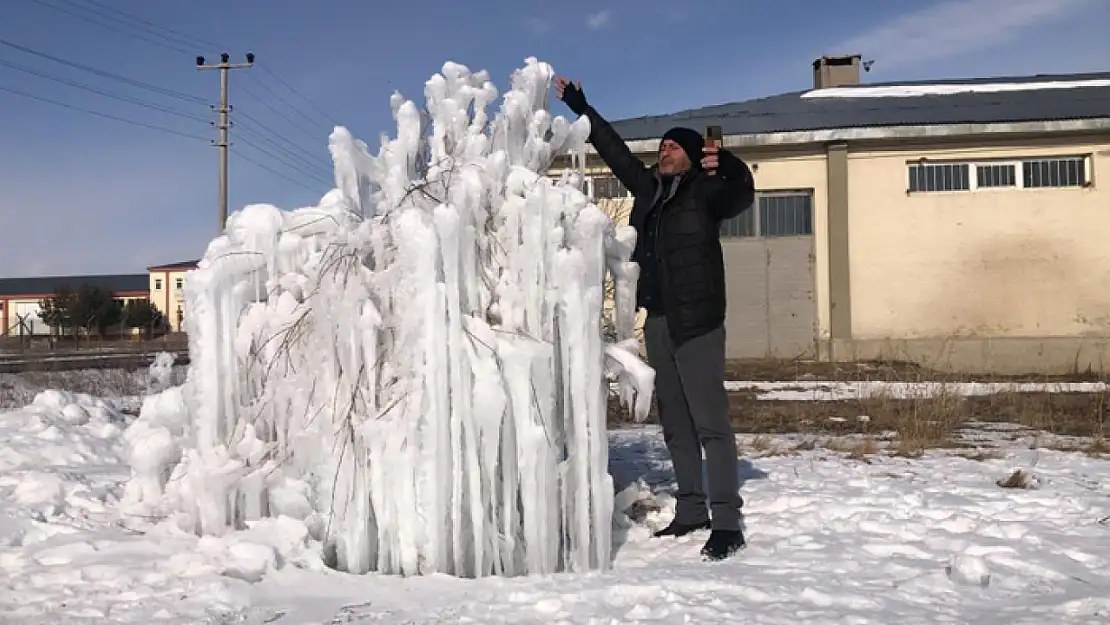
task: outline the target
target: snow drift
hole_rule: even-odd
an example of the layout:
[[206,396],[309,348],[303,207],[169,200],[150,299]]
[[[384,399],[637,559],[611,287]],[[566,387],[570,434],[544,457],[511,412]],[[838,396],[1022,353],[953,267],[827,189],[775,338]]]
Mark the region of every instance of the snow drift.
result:
[[[609,567],[614,490],[607,469],[606,408],[609,376],[619,381],[621,398],[641,418],[647,414],[653,380],[633,338],[636,265],[629,261],[636,232],[618,227],[582,193],[581,172],[574,169],[555,181],[544,173],[558,154],[582,164],[589,120],[569,121],[546,111],[552,67],[530,58],[516,73],[492,120],[485,109],[499,94],[486,74],[449,62],[425,84],[425,110],[395,94],[391,101],[398,136],[384,137],[377,157],[341,126],[329,137],[337,186],[315,206],[287,212],[270,205],[252,204],[233,216],[184,284],[191,360],[186,384],[148,399],[130,437],[133,476],[127,502],[172,515],[181,526],[202,535],[223,535],[263,518],[285,516],[304,521],[331,565],[344,571],[471,576],[514,575]],[[614,317],[603,320],[603,289],[608,275],[615,283]]]

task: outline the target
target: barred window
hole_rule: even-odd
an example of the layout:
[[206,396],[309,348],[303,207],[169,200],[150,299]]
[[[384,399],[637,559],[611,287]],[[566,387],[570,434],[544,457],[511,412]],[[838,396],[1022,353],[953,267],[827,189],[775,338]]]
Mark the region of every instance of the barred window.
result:
[[1064,158],[1029,160],[1022,162],[1023,184],[1025,188],[1078,187],[1085,186],[1087,181],[1086,168],[1086,159],[1082,157],[1075,157],[1071,158]]
[[754,206],[734,218],[722,222],[720,232],[722,237],[768,237],[805,236],[813,234],[813,196],[811,191],[791,191],[789,192],[761,192],[757,194]]
[[756,233],[755,207],[754,206],[735,217],[721,222],[720,235],[724,237],[754,237]]
[[812,196],[808,194],[792,194],[790,195],[761,195],[757,200],[759,210],[760,234],[768,237],[809,235],[813,233],[812,214]]
[[984,188],[1014,187],[1017,183],[1016,174],[1016,166],[1013,164],[985,164],[976,166],[976,170],[977,188]]
[[981,189],[1085,188],[1091,181],[1088,157],[1082,156],[1060,157],[952,163],[930,163],[912,162],[907,164],[908,190],[912,193],[948,191],[975,191]]
[[593,194],[593,198],[598,200],[628,197],[628,192],[616,177],[612,176],[598,176],[592,178]]
[[963,163],[929,164],[922,163],[909,165],[909,191],[914,192],[929,192],[966,190],[970,188],[969,164]]

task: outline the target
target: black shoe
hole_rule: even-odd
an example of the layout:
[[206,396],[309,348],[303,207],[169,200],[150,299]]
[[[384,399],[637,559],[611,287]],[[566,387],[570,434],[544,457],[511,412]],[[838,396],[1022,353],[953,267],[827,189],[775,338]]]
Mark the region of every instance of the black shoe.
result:
[[680,537],[693,532],[710,528],[710,521],[707,520],[703,522],[695,524],[682,524],[673,522],[663,529],[654,533],[654,537],[668,537],[666,536]]
[[713,530],[708,540],[702,549],[701,554],[705,559],[714,561],[718,560],[722,560],[732,555],[747,545],[741,530]]

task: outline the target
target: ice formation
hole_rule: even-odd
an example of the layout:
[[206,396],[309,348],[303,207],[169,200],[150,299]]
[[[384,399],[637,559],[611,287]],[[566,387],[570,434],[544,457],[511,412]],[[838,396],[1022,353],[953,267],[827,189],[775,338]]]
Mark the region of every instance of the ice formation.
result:
[[[185,414],[149,400],[132,441],[134,479],[128,501],[174,512],[178,523],[197,534],[220,535],[269,516],[301,518],[318,539],[330,564],[344,571],[413,574],[438,572],[461,576],[511,575],[608,568],[614,491],[607,468],[606,408],[609,379],[617,379],[622,400],[640,419],[647,414],[654,374],[640,359],[634,332],[636,265],[629,261],[636,232],[616,225],[581,192],[581,172],[573,167],[558,180],[545,174],[554,157],[563,154],[580,165],[590,125],[584,117],[572,123],[545,110],[553,70],[531,58],[512,77],[495,117],[485,111],[499,94],[486,74],[449,62],[425,84],[425,110],[395,94],[391,101],[398,137],[384,137],[377,157],[341,126],[329,137],[337,185],[317,206],[285,212],[271,205],[248,205],[231,219],[184,284],[191,360],[186,384],[178,389]],[[603,288],[608,275],[615,283],[614,341],[603,337]]]
[[174,372],[173,367],[176,361],[175,354],[168,352],[159,352],[149,367],[148,390],[151,392],[161,392],[170,386],[173,380],[173,376]]

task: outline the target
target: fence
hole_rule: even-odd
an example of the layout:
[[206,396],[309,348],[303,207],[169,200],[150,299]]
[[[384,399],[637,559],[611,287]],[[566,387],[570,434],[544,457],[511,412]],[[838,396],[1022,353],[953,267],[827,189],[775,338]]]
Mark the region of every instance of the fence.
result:
[[174,353],[179,364],[186,364],[188,356],[188,343],[185,334],[168,334],[156,339],[143,340],[139,337],[107,338],[85,337],[76,342],[66,337],[38,337],[16,336],[0,337],[0,372],[8,373],[32,370],[68,370],[88,368],[107,368],[116,367],[133,368],[149,365],[159,352]]

